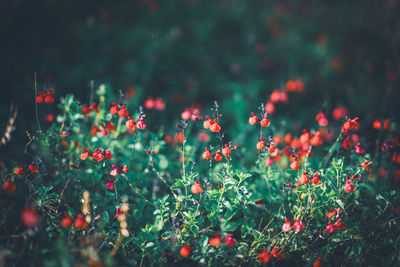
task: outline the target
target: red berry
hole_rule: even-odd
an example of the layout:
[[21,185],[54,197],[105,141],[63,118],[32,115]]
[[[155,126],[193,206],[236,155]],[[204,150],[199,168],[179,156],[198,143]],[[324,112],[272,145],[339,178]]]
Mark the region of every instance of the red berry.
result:
[[203,159],[208,160],[210,159],[212,155],[211,156],[211,152],[210,151],[207,147],[205,152],[203,152],[202,157]]
[[147,109],[152,109],[155,105],[154,99],[151,97],[147,99],[146,99],[144,103],[144,107]]
[[216,234],[215,237],[209,239],[209,245],[213,247],[217,247],[221,242],[222,240],[220,235],[218,234]]
[[11,182],[10,180],[6,180],[4,184],[4,190],[9,193],[14,192],[16,189],[16,185]]
[[231,247],[235,247],[236,245],[236,240],[234,238],[232,233],[229,233],[224,239],[224,241],[226,245],[226,246]]
[[21,166],[14,171],[15,175],[22,176],[24,173],[24,168],[23,170],[22,165],[19,165]]
[[345,192],[350,193],[354,191],[355,189],[354,183],[353,185],[350,180],[347,180],[347,181],[344,187]]
[[41,104],[44,100],[44,99],[43,95],[40,95],[36,97],[36,103]]
[[122,172],[127,173],[129,170],[127,166],[125,164],[122,169]]
[[189,245],[184,245],[180,250],[180,255],[183,257],[189,257],[191,253],[192,247]]
[[300,167],[300,165],[298,161],[297,162],[297,158],[296,157],[295,161],[290,164],[290,168],[294,170],[298,170]]
[[109,149],[105,151],[105,157],[108,161],[109,160],[112,158],[112,154],[110,153],[111,149]]
[[335,227],[331,224],[331,221],[329,221],[327,226],[325,230],[327,233],[333,233],[335,231]]
[[311,180],[312,183],[316,185],[318,185],[321,181],[320,177],[319,179],[319,174],[317,171],[313,176]]
[[219,162],[220,161],[222,160],[222,154],[221,156],[219,149],[214,156],[215,161]]
[[265,147],[266,146],[264,141],[262,141],[264,140],[260,138],[260,140],[257,144],[256,146],[258,150],[263,150]]
[[216,122],[214,122],[214,123],[210,125],[210,131],[213,132],[217,133],[220,132],[221,128],[221,126]]
[[305,225],[298,219],[296,219],[294,223],[293,228],[296,232],[298,232],[304,229]]
[[258,261],[265,264],[269,262],[270,261],[270,257],[266,249],[264,248],[260,254],[258,256]]
[[35,226],[39,223],[39,219],[36,210],[33,208],[30,207],[25,209],[22,212],[22,217],[21,219],[24,224],[29,227],[34,226]]
[[307,172],[303,172],[302,176],[299,178],[299,183],[303,185],[308,184],[309,182],[309,178],[306,173]]
[[191,116],[191,110],[188,108],[187,108],[183,111],[185,112],[182,112],[181,116],[182,120],[189,120]]
[[191,192],[194,194],[198,194],[202,192],[202,188],[198,181],[197,180],[195,184],[191,186]]
[[282,231],[284,232],[288,232],[292,226],[292,224],[286,217],[285,222],[282,226]]
[[87,228],[87,224],[84,220],[82,216],[82,214],[78,214],[78,215],[74,223],[75,228],[80,229],[85,229]]
[[72,219],[68,213],[66,212],[65,211],[65,216],[62,220],[61,223],[64,228],[67,228],[71,226],[72,224]]
[[252,117],[250,117],[248,121],[250,125],[252,125],[256,124],[259,120],[259,119],[254,113],[253,111],[252,114],[251,112]]
[[121,109],[121,110],[118,111],[118,115],[123,118],[124,118],[128,116],[129,116],[129,112],[126,110],[125,105],[126,104],[124,104]]
[[126,121],[125,126],[129,129],[135,130],[136,128],[136,121],[135,121],[130,117],[128,117],[128,121]]
[[227,157],[228,156],[231,154],[231,150],[227,144],[225,144],[225,146],[222,150],[222,154]]
[[143,122],[143,117],[138,121],[137,126],[138,128],[142,130],[146,129],[147,125]]
[[261,126],[264,127],[269,127],[271,123],[267,118],[267,116],[263,116],[265,117],[260,121]]
[[45,103],[50,104],[54,103],[54,99],[49,93],[45,98]]

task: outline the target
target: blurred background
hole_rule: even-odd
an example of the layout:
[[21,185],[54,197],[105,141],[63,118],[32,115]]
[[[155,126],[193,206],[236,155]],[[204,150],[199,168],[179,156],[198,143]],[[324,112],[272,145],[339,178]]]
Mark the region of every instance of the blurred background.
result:
[[[54,86],[56,102],[67,93],[73,93],[84,103],[89,102],[91,80],[96,88],[102,83],[108,83],[116,93],[134,88],[135,100],[140,105],[148,96],[161,97],[167,106],[161,116],[177,121],[182,111],[194,103],[208,107],[216,100],[223,104],[225,112],[232,111],[232,117],[241,109],[247,117],[249,111],[255,111],[261,102],[265,104],[274,88],[284,88],[287,80],[300,79],[304,82],[304,93],[293,96],[288,104],[278,110],[277,115],[301,122],[306,127],[320,109],[330,115],[336,106],[345,106],[351,115],[355,114],[371,121],[377,117],[398,120],[400,93],[400,0],[339,0],[335,1],[289,0],[276,1],[260,0],[141,0],[120,1],[102,0],[91,1],[69,0],[60,1],[50,0],[0,0],[0,77],[1,95],[0,130],[5,130],[11,102],[19,106],[19,112],[12,140],[0,155],[0,161],[18,156],[28,140],[25,131],[34,132],[36,128],[34,102],[33,73],[37,71],[39,91]],[[39,105],[40,120],[46,129],[45,114],[58,114],[57,105]]]

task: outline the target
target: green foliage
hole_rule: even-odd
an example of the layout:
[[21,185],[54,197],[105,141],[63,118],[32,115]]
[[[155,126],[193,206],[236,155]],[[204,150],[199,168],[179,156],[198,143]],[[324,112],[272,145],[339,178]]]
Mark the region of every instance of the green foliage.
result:
[[[131,131],[125,127],[126,118],[110,114],[108,104],[115,100],[108,86],[101,85],[97,91],[97,109],[82,115],[82,105],[70,94],[58,105],[61,110],[56,122],[45,132],[38,132],[26,148],[39,170],[36,174],[23,165],[25,175],[15,175],[14,170],[4,171],[2,180],[16,184],[16,191],[2,190],[0,197],[5,204],[1,206],[0,250],[5,253],[7,263],[19,265],[28,259],[34,264],[50,266],[82,263],[95,266],[104,265],[143,265],[198,264],[212,266],[257,264],[259,255],[265,247],[274,265],[310,265],[320,258],[330,265],[370,265],[379,266],[399,263],[400,232],[398,226],[400,197],[398,192],[399,186],[393,178],[396,168],[385,153],[377,150],[373,159],[370,154],[362,155],[341,148],[341,132],[335,142],[294,152],[299,158],[302,167],[296,171],[289,168],[292,153],[285,154],[285,144],[274,138],[279,134],[283,136],[291,130],[289,126],[281,127],[273,119],[272,126],[258,133],[259,126],[253,126],[243,123],[240,131],[246,132],[247,139],[241,135],[228,139],[230,129],[223,116],[217,119],[224,133],[209,133],[211,140],[205,143],[197,137],[202,130],[202,121],[181,122],[179,128],[172,129],[173,123],[159,120],[154,112],[138,108],[135,114],[135,99],[123,100],[132,118],[138,122],[142,118],[148,127]],[[258,138],[273,135],[280,159],[275,161],[272,166],[266,166],[266,160],[277,153],[264,150],[257,152],[256,145]],[[21,219],[21,210],[29,205],[33,207],[41,221],[31,226]],[[95,160],[94,149],[111,150],[112,159]],[[219,162],[214,159],[215,153],[225,147],[225,142],[233,151]],[[317,173],[322,182],[298,183],[300,176],[307,174],[310,179]],[[91,214],[86,227],[76,226],[77,214],[83,214],[85,219]],[[192,247],[189,258],[180,256],[180,249],[187,244]],[[212,150],[213,158],[205,161],[202,156],[206,146]],[[396,131],[382,131],[385,140],[391,140]],[[282,230],[286,218],[294,224],[288,232]],[[73,226],[62,226],[62,220],[68,216],[72,218]],[[217,235],[222,236],[222,243],[215,247],[211,241]],[[326,232],[328,222],[336,225],[333,233]],[[82,203],[85,192],[90,192],[89,203]],[[354,191],[344,191],[348,182],[355,186]],[[116,176],[110,176],[110,172],[117,167],[121,168]],[[219,106],[215,103],[212,113],[220,114]],[[229,233],[237,243],[229,247]],[[86,158],[82,157],[85,148],[92,153]],[[202,189],[199,194],[192,189],[198,184]],[[172,142],[167,141],[170,134],[177,134]],[[366,161],[372,168],[371,173],[364,165]],[[304,229],[298,229],[296,223],[304,224]],[[115,129],[106,128],[110,121]],[[130,210],[121,211],[126,203]],[[232,149],[235,143],[240,144],[237,150]],[[128,229],[129,234],[123,234],[122,228]],[[83,211],[86,204],[90,213]],[[125,165],[130,171],[121,171]],[[98,126],[100,132],[92,132]]]

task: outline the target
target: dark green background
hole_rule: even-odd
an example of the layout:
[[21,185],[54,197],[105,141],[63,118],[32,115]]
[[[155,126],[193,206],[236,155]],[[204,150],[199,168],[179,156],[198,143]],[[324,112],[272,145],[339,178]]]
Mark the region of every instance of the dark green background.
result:
[[[291,97],[290,104],[281,109],[280,114],[305,121],[303,110],[313,112],[311,118],[320,108],[330,112],[337,105],[345,105],[352,113],[373,119],[377,117],[399,118],[398,110],[400,75],[399,55],[400,51],[400,2],[395,0],[281,1],[251,0],[198,0],[190,5],[186,0],[132,1],[24,0],[14,1],[0,0],[0,67],[1,104],[0,123],[2,130],[8,118],[8,110],[11,102],[18,104],[20,110],[17,122],[17,130],[0,159],[6,159],[26,143],[25,129],[35,129],[34,110],[33,71],[38,73],[40,89],[50,86],[56,87],[56,98],[72,92],[85,101],[89,99],[89,81],[94,80],[96,86],[103,82],[110,83],[115,91],[133,86],[137,87],[141,103],[146,96],[162,96],[167,103],[167,115],[175,120],[185,107],[197,102],[208,105],[214,100],[230,102],[234,95],[253,109],[261,102],[265,102],[272,89],[283,87],[287,79],[298,78],[305,80],[306,94]],[[279,25],[280,38],[273,38],[266,20],[273,18]],[[41,120],[48,111],[56,112],[56,106],[41,105],[39,109]],[[339,72],[332,69],[330,64],[333,57],[342,60],[342,68]],[[265,43],[266,51],[258,55],[253,48],[257,42]],[[389,82],[386,76],[390,70],[399,77],[393,82]],[[316,42],[321,33],[326,37],[326,44],[322,46]],[[232,70],[231,64],[240,64],[240,71],[236,74]],[[150,12],[149,8],[158,4],[157,12]]]

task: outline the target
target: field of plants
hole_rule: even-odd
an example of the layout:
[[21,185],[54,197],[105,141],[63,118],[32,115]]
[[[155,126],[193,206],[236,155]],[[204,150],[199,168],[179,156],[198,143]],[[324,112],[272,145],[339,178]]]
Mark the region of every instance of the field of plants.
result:
[[[338,1],[334,4],[322,1],[258,1],[220,0],[122,1],[118,3],[103,0],[96,4],[77,1],[4,1],[0,2],[0,30],[6,41],[0,45],[0,55],[4,55],[1,72],[0,161],[0,266],[386,266],[399,266],[400,259],[400,137],[398,104],[400,100],[400,26],[398,1]],[[28,43],[19,41],[28,36]]]

